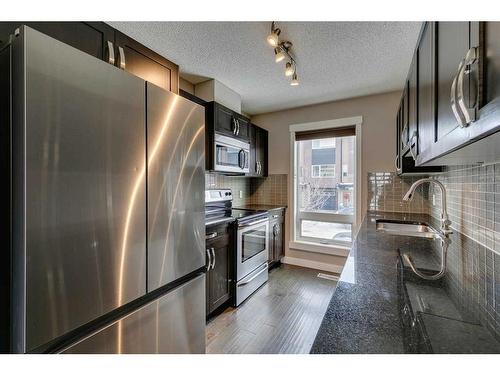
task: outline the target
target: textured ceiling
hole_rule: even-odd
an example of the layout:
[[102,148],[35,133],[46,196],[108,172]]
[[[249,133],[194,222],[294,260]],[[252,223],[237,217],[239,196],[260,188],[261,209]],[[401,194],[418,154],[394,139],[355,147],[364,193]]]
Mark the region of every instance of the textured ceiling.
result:
[[252,115],[300,106],[402,89],[420,27],[420,22],[278,22],[282,32],[279,38],[291,40],[298,65],[299,86],[290,87],[288,78],[284,76],[284,61],[275,64],[273,50],[265,40],[271,26],[269,22],[109,22],[109,24],[127,34],[181,66],[181,76],[194,83],[214,78],[239,93],[242,98],[242,110]]

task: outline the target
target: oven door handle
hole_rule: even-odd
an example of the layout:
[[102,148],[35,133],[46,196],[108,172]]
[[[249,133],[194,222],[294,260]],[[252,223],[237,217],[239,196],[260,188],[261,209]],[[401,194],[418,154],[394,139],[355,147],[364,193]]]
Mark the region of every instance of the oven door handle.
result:
[[268,269],[268,265],[266,261],[261,267],[263,268],[249,279],[242,282],[237,285],[238,287],[242,287],[250,283],[256,278]]
[[270,220],[266,217],[266,218],[256,221],[254,221],[246,223],[239,223],[238,226],[240,228],[252,226],[267,222]]

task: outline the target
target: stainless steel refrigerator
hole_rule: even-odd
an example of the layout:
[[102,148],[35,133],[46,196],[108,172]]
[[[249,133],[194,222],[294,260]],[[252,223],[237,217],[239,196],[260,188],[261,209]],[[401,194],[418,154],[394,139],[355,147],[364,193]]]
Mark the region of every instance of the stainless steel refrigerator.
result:
[[[205,353],[204,156],[204,109],[200,106],[27,27],[23,28],[0,53],[1,65],[10,69],[9,80],[2,79],[2,92],[9,91],[10,125],[9,138],[11,242],[9,294],[10,352],[121,353]],[[5,109],[7,95],[2,95]]]

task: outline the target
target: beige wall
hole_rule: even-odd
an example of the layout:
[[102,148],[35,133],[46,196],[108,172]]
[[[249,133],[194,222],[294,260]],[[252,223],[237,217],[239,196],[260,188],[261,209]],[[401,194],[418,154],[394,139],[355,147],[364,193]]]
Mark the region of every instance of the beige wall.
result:
[[[252,122],[268,130],[269,134],[269,174],[288,174],[290,169],[290,160],[289,125],[358,116],[363,116],[362,133],[362,161],[361,165],[362,183],[362,216],[366,212],[367,200],[367,173],[378,171],[394,171],[395,143],[395,119],[401,91],[368,96],[320,104],[253,116]],[[339,262],[339,258],[321,254],[316,254],[288,249],[288,243],[286,249],[286,256],[310,259],[332,263]],[[286,233],[290,233],[288,225]],[[287,219],[289,224],[290,215]]]
[[182,78],[179,78],[179,88],[189,93],[194,95],[195,87],[193,84],[186,80]]

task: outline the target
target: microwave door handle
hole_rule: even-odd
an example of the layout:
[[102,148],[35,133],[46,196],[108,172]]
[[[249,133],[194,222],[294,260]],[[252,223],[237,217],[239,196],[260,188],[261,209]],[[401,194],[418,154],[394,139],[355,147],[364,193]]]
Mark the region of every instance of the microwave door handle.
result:
[[239,168],[243,169],[242,164],[242,156],[243,150],[240,150],[238,154],[238,164]]

